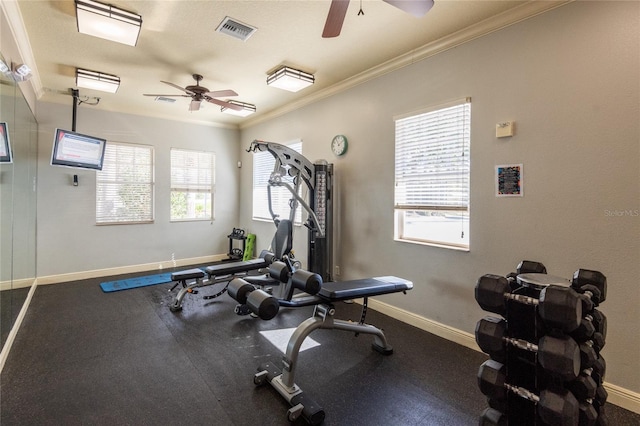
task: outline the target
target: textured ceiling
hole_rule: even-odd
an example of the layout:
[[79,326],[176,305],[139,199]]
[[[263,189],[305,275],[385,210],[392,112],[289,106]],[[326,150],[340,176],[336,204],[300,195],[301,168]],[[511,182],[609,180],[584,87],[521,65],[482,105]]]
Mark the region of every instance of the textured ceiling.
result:
[[[351,0],[340,37],[324,40],[321,35],[330,4],[329,0],[193,1],[183,0],[139,1],[111,1],[115,6],[141,14],[143,20],[142,29],[137,45],[133,47],[78,33],[73,1],[18,0],[18,5],[35,62],[34,88],[41,101],[72,104],[69,89],[75,87],[75,68],[83,68],[120,76],[121,85],[116,95],[80,88],[80,97],[101,97],[100,104],[92,108],[185,121],[231,126],[246,125],[335,91],[347,81],[374,75],[371,70],[385,63],[392,64],[396,58],[424,51],[425,46],[437,46],[441,40],[454,40],[458,33],[470,38],[564,3],[559,2],[436,0],[434,7],[423,18],[416,18],[380,0]],[[204,75],[202,85],[211,90],[233,89],[240,95],[232,99],[257,105],[257,114],[244,118],[221,113],[218,106],[208,103],[200,111],[188,112],[190,98],[180,98],[173,104],[158,102],[142,93],[181,94],[178,90],[160,82],[166,80],[182,87],[194,84],[193,73]],[[266,75],[280,65],[288,65],[315,74],[316,84],[295,94],[266,86]],[[214,31],[226,16],[258,28],[256,32],[245,42]],[[361,7],[364,14],[357,15]]]

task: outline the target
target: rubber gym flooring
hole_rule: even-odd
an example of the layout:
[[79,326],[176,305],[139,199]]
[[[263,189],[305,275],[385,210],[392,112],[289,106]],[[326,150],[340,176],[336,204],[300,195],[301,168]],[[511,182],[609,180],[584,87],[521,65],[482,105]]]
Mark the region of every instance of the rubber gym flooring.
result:
[[[171,283],[112,293],[102,293],[99,282],[126,277],[115,276],[38,287],[0,378],[0,424],[5,425],[289,425],[285,411],[290,407],[269,384],[257,388],[253,383],[253,375],[258,365],[267,360],[279,361],[283,354],[258,332],[294,327],[312,314],[312,308],[282,309],[275,319],[267,321],[234,314],[235,301],[225,294],[217,299],[203,301],[202,296],[217,293],[221,284],[203,288],[198,295],[186,295],[181,313],[171,313],[168,307],[174,293],[168,293]],[[477,386],[476,373],[486,356],[368,309],[367,322],[382,328],[394,350],[394,355],[384,356],[370,349],[374,337],[333,330],[317,330],[309,336],[321,345],[300,352],[296,383],[325,409],[325,425],[475,425],[486,403]],[[640,416],[608,403],[607,412],[612,425],[640,425]],[[339,303],[335,318],[360,320],[360,305]],[[305,424],[300,418],[295,424]]]

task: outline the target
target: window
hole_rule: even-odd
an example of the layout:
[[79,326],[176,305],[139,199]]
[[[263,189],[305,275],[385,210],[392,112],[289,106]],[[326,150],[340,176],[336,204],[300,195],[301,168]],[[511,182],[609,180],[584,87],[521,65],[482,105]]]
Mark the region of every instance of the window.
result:
[[[272,217],[269,211],[268,196],[268,190],[267,190],[269,178],[274,169],[275,159],[272,154],[266,151],[253,153],[253,220],[267,220],[271,221]],[[278,214],[280,219],[288,219],[290,214],[290,207],[289,202],[292,197],[291,193],[284,187],[271,187],[271,195],[272,207],[275,214]],[[302,153],[302,141],[286,145],[298,153]],[[302,220],[302,207],[298,206],[294,220],[294,224],[301,224]],[[293,179],[288,175],[283,177],[283,180],[293,186]],[[301,189],[307,186],[303,183],[301,183]]]
[[213,195],[215,156],[212,152],[195,151],[171,148],[171,221],[190,220],[213,220]]
[[465,249],[469,249],[470,126],[470,98],[450,104],[395,119],[395,236],[396,240],[411,241]]
[[102,172],[97,172],[96,180],[97,184],[96,219],[96,224],[115,224],[148,223],[153,222],[154,164],[154,156],[153,147],[112,142],[107,142]]

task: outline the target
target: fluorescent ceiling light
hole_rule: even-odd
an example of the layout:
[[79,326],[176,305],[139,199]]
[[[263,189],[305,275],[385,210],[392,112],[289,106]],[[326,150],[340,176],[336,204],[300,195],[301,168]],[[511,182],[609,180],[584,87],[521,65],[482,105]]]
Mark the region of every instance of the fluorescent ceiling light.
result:
[[233,115],[245,117],[256,112],[256,106],[251,104],[233,100],[227,100],[224,102],[242,107],[242,110],[236,110],[222,106],[220,111],[222,112]]
[[313,75],[302,71],[285,66],[283,66],[268,76],[267,81],[267,85],[268,85],[293,92],[296,92],[313,84],[315,79]]
[[96,90],[112,93],[116,93],[119,87],[120,82],[120,78],[116,76],[94,71],[80,69],[76,69],[76,85],[79,87]]
[[137,42],[142,23],[142,19],[140,15],[92,0],[75,0],[78,30],[79,32],[101,38],[133,46],[135,46]]
[[32,71],[27,65],[23,64],[18,64],[12,63],[10,68],[4,61],[0,60],[0,72],[7,77],[17,82],[21,82],[29,80],[32,76]]

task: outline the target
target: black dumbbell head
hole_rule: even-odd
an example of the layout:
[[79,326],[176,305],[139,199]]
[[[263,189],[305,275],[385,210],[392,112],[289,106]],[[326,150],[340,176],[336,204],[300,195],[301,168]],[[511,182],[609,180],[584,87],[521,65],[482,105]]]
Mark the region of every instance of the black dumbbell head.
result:
[[583,308],[584,314],[591,312],[592,309],[600,304],[601,300],[601,292],[597,286],[591,284],[587,284],[577,289],[573,288],[585,298],[583,304],[587,303]]
[[540,394],[540,400],[537,406],[538,415],[543,422],[550,425],[577,425],[579,417],[579,403],[570,391],[564,390],[553,391],[551,390],[543,390]]
[[600,292],[600,302],[604,302],[606,300],[607,286],[607,281],[605,276],[601,272],[592,270],[580,269],[574,273],[572,281],[572,287],[577,290],[587,284],[596,286]]
[[582,318],[580,324],[577,329],[576,329],[570,333],[571,337],[575,339],[578,343],[584,342],[591,339],[595,331],[595,326],[591,318],[586,317]]
[[505,344],[503,340],[506,334],[507,322],[501,318],[487,316],[479,321],[476,326],[475,333],[476,341],[481,350],[495,360],[502,363],[505,363]]
[[581,370],[580,365],[581,361],[580,356],[580,350],[576,342],[568,336],[561,337],[545,336],[540,339],[538,347],[538,362],[543,368],[553,375],[560,378],[565,381],[575,380]]
[[538,311],[546,325],[552,329],[557,329],[566,332],[570,332],[576,329],[580,324],[582,317],[582,305],[576,292],[571,288],[552,285],[543,289],[540,294]]
[[595,409],[592,404],[585,402],[579,402],[579,426],[595,426],[598,415],[597,411]]
[[490,274],[486,274],[478,279],[475,289],[475,298],[481,308],[486,311],[502,315],[506,314],[506,307],[504,294],[510,292],[510,287],[507,279],[503,276]]
[[480,390],[484,395],[492,399],[500,401],[506,399],[507,391],[505,387],[505,383],[506,375],[504,365],[492,359],[486,361],[480,366],[477,377]]
[[493,408],[487,408],[481,414],[479,422],[479,426],[507,426],[508,422],[507,417],[501,412]]
[[602,383],[606,374],[606,362],[604,358],[598,355],[598,359],[594,363],[592,368],[593,370],[591,374],[594,379],[598,384],[598,385],[602,385]]
[[546,274],[547,272],[546,267],[542,263],[534,261],[522,260],[517,268],[517,274],[534,273],[539,273]]
[[576,398],[580,401],[584,401],[592,398],[595,396],[598,385],[593,378],[589,375],[583,373],[578,376],[575,380],[568,383],[567,387]]
[[593,342],[589,341],[587,342],[579,343],[581,365],[580,369],[582,370],[593,367],[599,357],[596,351],[593,346]]
[[594,309],[590,314],[592,318],[592,321],[598,333],[599,331],[606,340],[607,326],[607,319],[605,315],[598,309]]

